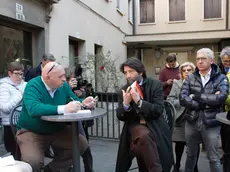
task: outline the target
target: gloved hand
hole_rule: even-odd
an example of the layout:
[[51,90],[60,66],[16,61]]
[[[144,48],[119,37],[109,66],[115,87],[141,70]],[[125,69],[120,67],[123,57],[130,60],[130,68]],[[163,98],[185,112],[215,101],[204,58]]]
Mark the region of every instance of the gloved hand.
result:
[[201,94],[199,92],[197,95],[196,93],[193,97],[193,101],[194,100],[199,102],[201,98]]
[[206,103],[202,103],[198,102],[199,104],[199,109],[204,110],[206,107]]

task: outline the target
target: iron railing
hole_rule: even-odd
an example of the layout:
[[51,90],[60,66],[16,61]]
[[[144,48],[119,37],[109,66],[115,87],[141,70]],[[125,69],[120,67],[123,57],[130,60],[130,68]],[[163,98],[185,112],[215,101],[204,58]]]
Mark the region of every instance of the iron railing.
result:
[[97,94],[99,98],[99,100],[97,104],[97,108],[98,107],[106,109],[107,114],[103,117],[98,119],[95,119],[94,124],[93,126],[88,129],[90,137],[108,138],[111,139],[119,139],[120,137],[121,130],[123,126],[123,122],[120,122],[117,118],[116,114],[116,110],[118,106],[118,97],[117,93],[112,93],[98,92]]

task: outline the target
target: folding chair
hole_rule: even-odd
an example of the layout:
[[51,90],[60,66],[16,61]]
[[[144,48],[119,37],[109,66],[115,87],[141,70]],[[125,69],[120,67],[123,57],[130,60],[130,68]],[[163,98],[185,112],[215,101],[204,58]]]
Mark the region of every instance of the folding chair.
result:
[[[20,105],[22,104],[18,105],[14,108],[12,110],[10,114],[10,123],[11,129],[13,133],[14,137],[16,134],[16,125],[20,115],[22,109],[22,105]],[[53,159],[54,157],[52,150],[48,149],[45,152],[45,157]],[[17,144],[16,151],[16,156],[19,160],[21,156],[19,147]]]

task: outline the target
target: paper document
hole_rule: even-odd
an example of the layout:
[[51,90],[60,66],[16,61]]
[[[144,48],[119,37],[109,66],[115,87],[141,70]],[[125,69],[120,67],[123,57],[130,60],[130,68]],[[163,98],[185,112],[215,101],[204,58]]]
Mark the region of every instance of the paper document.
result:
[[11,155],[3,158],[0,157],[0,167],[8,166],[11,165],[15,165],[15,161],[13,156]]
[[87,116],[91,115],[91,111],[89,110],[79,110],[78,112],[70,113],[64,113],[64,115],[76,115]]

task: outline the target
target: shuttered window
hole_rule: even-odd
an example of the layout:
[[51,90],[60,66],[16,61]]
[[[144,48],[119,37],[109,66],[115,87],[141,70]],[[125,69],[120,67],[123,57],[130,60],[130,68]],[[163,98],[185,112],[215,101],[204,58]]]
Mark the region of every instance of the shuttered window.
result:
[[204,19],[219,18],[221,18],[222,17],[221,12],[222,0],[204,0]]
[[140,23],[155,23],[155,3],[154,1],[156,0],[140,0]]
[[181,21],[185,20],[185,0],[169,0],[169,21]]

